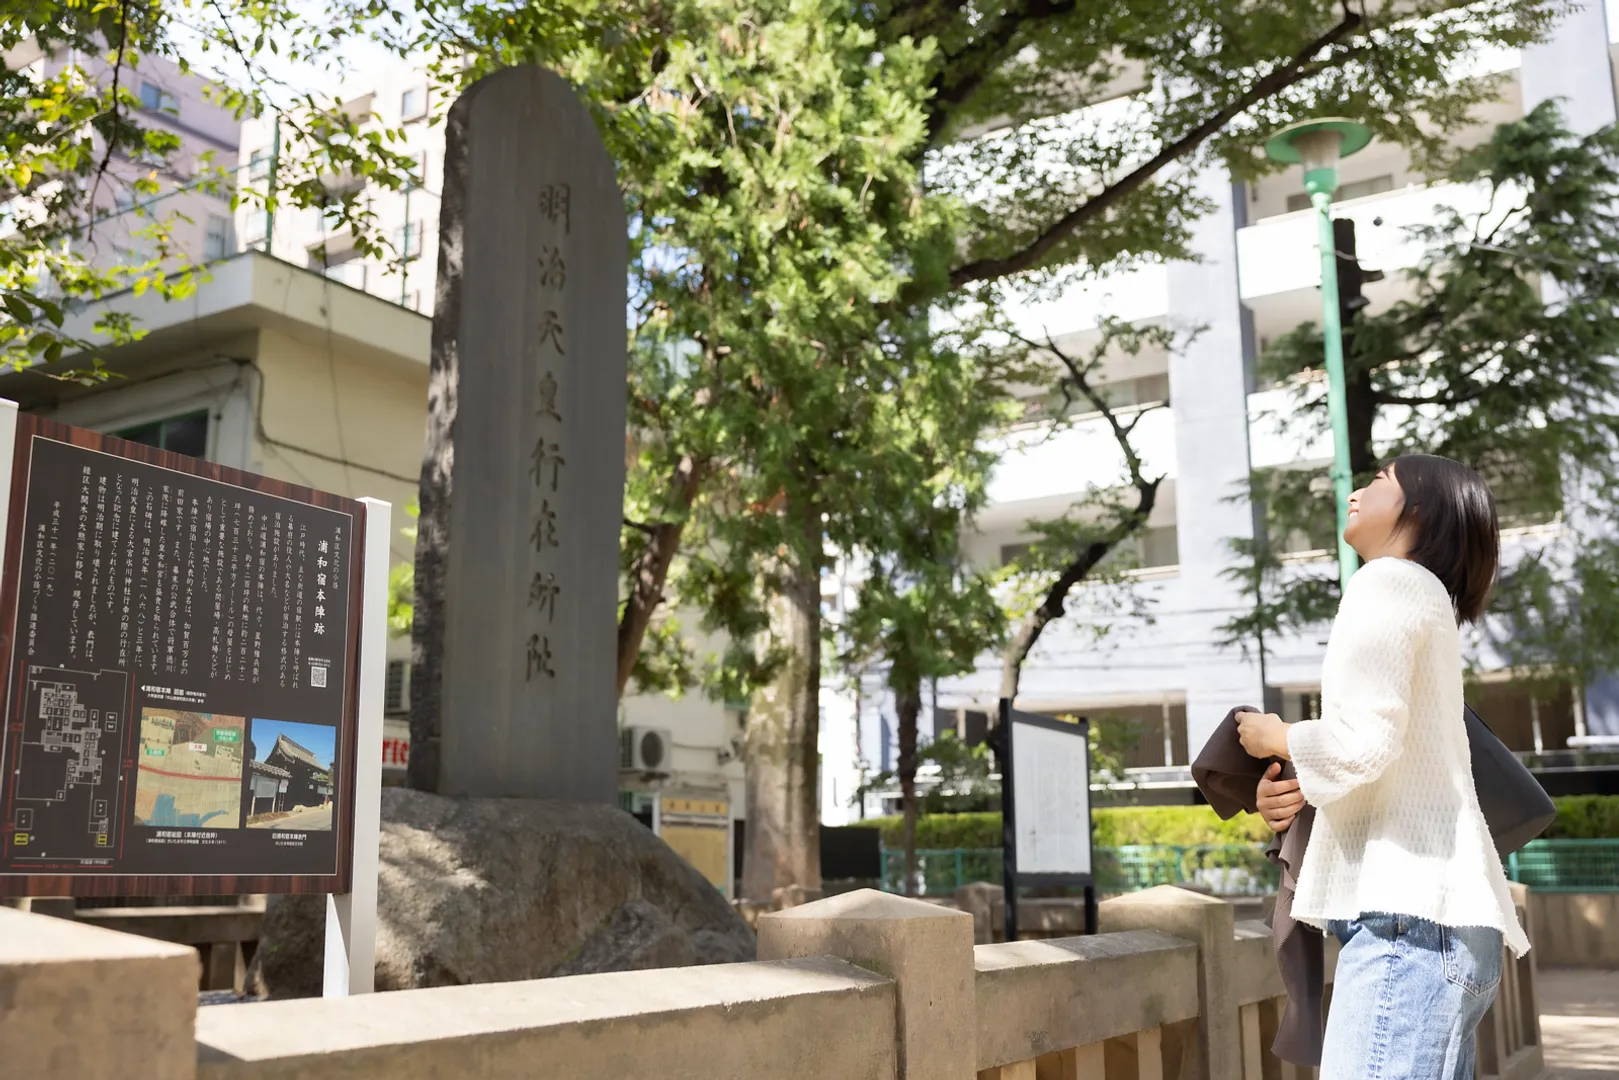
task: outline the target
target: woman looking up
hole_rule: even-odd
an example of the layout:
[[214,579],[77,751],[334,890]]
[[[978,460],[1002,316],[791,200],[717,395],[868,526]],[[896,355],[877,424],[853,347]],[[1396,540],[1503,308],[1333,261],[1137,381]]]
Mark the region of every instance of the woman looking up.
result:
[[1499,986],[1504,944],[1521,957],[1529,948],[1475,792],[1464,714],[1460,626],[1483,616],[1498,571],[1499,533],[1493,496],[1476,472],[1451,460],[1411,455],[1396,460],[1350,498],[1345,537],[1366,562],[1346,588],[1329,640],[1322,673],[1321,719],[1289,726],[1270,714],[1241,714],[1238,727],[1244,748],[1255,757],[1292,760],[1300,793],[1317,811],[1293,903],[1293,917],[1334,935],[1342,942],[1323,1052],[1320,1080],[1472,1080],[1476,1029]]

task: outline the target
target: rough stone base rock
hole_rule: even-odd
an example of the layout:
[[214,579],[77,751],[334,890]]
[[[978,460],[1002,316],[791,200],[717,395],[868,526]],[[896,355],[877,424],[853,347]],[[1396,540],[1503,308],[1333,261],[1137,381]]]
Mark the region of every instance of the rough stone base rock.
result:
[[[376,985],[381,990],[520,980],[574,974],[748,961],[755,956],[755,936],[717,889],[633,817],[611,806],[510,799],[453,799],[396,787],[382,792]],[[320,896],[272,897],[248,979],[251,991],[268,999],[319,996],[322,982],[325,899]]]

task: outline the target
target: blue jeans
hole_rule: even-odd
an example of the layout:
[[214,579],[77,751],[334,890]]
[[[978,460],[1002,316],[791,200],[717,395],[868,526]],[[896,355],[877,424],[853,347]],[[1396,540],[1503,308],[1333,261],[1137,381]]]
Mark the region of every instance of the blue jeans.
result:
[[1319,1080],[1473,1080],[1477,1029],[1496,993],[1502,973],[1503,935],[1496,928],[1448,927],[1410,916],[1367,913],[1357,920],[1331,922],[1328,929],[1343,944],[1334,979]]

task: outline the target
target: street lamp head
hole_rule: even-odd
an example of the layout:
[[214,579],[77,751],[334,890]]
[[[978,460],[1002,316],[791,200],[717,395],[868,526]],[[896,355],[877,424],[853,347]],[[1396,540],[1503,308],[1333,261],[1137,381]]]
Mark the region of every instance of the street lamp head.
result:
[[1285,164],[1300,164],[1304,171],[1304,187],[1309,194],[1331,196],[1338,186],[1338,162],[1364,148],[1372,138],[1370,128],[1342,117],[1298,122],[1276,133],[1265,145],[1266,154],[1274,161]]

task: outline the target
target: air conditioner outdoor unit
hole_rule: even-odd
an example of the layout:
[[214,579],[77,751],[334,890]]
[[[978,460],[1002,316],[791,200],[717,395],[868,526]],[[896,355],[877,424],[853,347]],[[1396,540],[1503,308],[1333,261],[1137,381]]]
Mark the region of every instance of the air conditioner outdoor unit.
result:
[[670,772],[672,734],[666,729],[637,726],[628,726],[621,729],[621,771],[641,773],[666,774]]

